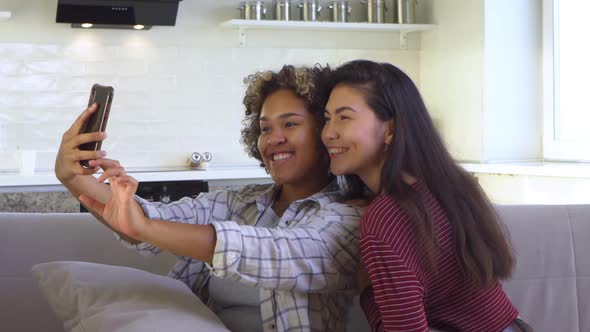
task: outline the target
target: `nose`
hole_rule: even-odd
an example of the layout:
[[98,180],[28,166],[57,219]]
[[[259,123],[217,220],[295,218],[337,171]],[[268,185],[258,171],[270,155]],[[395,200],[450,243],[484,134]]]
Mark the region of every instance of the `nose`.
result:
[[276,145],[284,143],[286,140],[285,136],[283,135],[282,131],[278,130],[273,130],[268,136],[267,140],[267,144],[272,145]]
[[336,139],[338,136],[337,132],[331,122],[326,122],[322,130],[322,139],[325,143],[326,142]]

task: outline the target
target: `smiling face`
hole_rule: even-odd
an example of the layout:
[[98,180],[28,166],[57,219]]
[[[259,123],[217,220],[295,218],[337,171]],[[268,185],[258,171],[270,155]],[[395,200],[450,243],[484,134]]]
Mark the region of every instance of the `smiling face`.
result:
[[305,102],[289,90],[283,89],[270,94],[265,100],[261,109],[260,124],[261,133],[258,139],[258,147],[264,164],[276,184],[291,184],[298,185],[315,181],[321,181],[327,177],[328,169],[328,161],[324,154],[316,121],[311,112],[307,110]]
[[366,99],[360,90],[343,84],[337,86],[332,90],[325,112],[326,123],[322,132],[322,139],[329,152],[331,162],[330,166],[331,170],[335,175],[354,174],[358,175],[371,188],[371,182],[378,181],[385,155],[384,151],[386,144],[390,144],[392,137],[392,121],[380,121],[371,107],[367,104]]

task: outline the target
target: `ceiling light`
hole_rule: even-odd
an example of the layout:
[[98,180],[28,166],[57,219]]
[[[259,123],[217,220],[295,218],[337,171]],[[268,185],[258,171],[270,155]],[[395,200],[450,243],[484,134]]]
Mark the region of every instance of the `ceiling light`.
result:
[[134,25],[133,28],[137,30],[140,30],[145,28],[145,26],[140,24],[136,25]]
[[94,25],[91,23],[84,23],[80,25],[82,26],[80,27],[85,28],[90,28]]

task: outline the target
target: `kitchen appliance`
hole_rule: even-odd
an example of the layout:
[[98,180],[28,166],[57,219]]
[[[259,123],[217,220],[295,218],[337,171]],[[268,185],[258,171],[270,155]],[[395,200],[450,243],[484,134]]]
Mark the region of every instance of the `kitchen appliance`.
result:
[[117,28],[128,29],[132,28],[137,29],[148,29],[152,26],[175,26],[180,0],[58,0],[56,18],[56,23],[71,23],[72,27],[97,28]]
[[262,20],[266,18],[267,9],[266,9],[264,1],[242,1],[238,8],[240,11],[240,18],[247,20]]
[[276,20],[283,21],[290,21],[291,19],[292,8],[292,4],[291,0],[273,0],[274,15],[274,19]]
[[[158,201],[166,204],[170,202],[179,200],[184,197],[197,198],[200,193],[205,192],[209,192],[208,182],[200,180],[180,180],[178,181],[143,181],[139,183],[136,193],[139,196],[151,202]],[[86,208],[80,203],[80,212],[88,212]]]
[[322,7],[317,0],[302,0],[298,5],[300,13],[300,17],[302,21],[309,21],[313,22],[319,20],[319,17]]
[[415,24],[415,8],[417,4],[417,0],[393,0],[393,11],[394,17],[393,22],[400,24]]
[[[385,13],[387,10],[385,0],[362,0],[361,2],[365,7],[365,11],[367,16],[367,22],[372,23],[385,23]],[[398,0],[393,0],[396,1]]]
[[350,17],[351,7],[348,1],[343,1],[331,1],[328,6],[330,10],[331,16],[331,20],[334,22],[348,22]]

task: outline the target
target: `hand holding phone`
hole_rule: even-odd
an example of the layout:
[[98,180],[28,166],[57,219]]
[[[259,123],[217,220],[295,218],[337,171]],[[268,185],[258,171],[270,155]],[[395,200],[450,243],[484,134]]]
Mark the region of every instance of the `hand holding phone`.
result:
[[[98,108],[88,119],[81,129],[80,133],[103,132],[105,131],[115,90],[112,87],[94,84],[91,90],[88,106],[92,105],[93,103],[97,103]],[[93,151],[97,151],[101,149],[102,141],[96,141],[83,144],[80,145],[80,150]],[[82,167],[90,168],[89,161],[84,159],[81,163]]]

